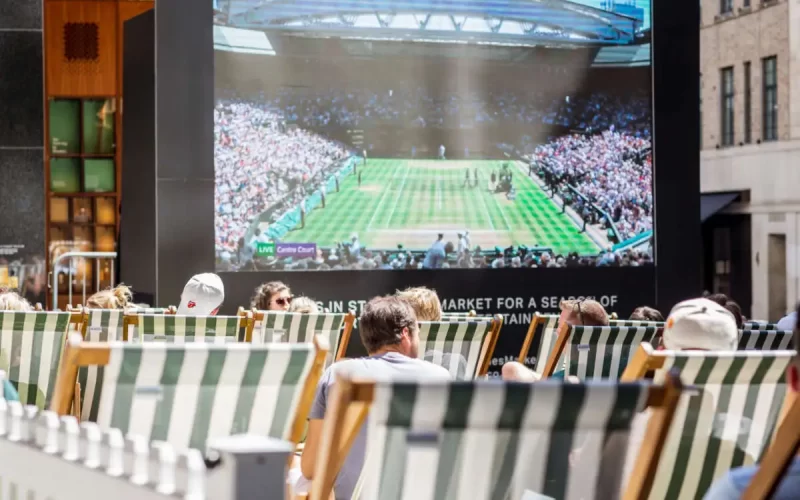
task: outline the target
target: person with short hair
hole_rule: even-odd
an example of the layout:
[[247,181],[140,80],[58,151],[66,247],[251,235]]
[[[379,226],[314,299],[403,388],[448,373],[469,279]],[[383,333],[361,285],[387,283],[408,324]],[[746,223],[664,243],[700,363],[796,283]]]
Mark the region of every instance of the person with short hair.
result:
[[290,306],[288,311],[295,313],[311,314],[315,314],[319,313],[319,308],[314,300],[308,297],[300,296],[293,299]]
[[131,304],[133,296],[131,289],[124,284],[120,284],[115,287],[100,291],[90,296],[85,303],[86,307],[92,309],[105,309],[110,310],[123,309],[127,309]]
[[[705,495],[704,500],[737,500],[741,498],[745,490],[753,479],[758,469],[758,465],[750,465],[730,470],[722,477],[715,482]],[[775,500],[792,500],[797,498],[800,491],[800,455],[793,458],[771,498]],[[791,393],[795,394],[800,393],[800,356],[796,353],[792,362],[787,368],[786,382]],[[793,342],[796,352],[800,352],[800,322],[796,322],[794,326]],[[800,305],[798,305],[797,316],[800,316]]]
[[412,287],[397,292],[396,296],[404,300],[410,304],[414,310],[418,321],[441,321],[442,317],[442,310],[440,300],[436,291],[425,287]]
[[[342,360],[330,366],[320,378],[312,406],[304,449],[301,459],[300,476],[294,470],[290,475],[295,486],[304,485],[313,478],[323,427],[323,420],[337,375],[345,374],[349,376],[370,379],[438,380],[446,381],[451,379],[449,372],[444,368],[416,358],[419,350],[418,320],[412,307],[404,300],[395,296],[373,298],[366,304],[359,321],[359,334],[368,353],[367,357]],[[351,498],[364,464],[366,448],[366,423],[359,431],[335,481],[334,494],[337,500]]]
[[[609,318],[605,308],[598,302],[592,299],[583,299],[581,300],[563,300],[560,304],[561,314],[558,321],[559,324],[568,324],[572,326],[609,326]],[[501,369],[502,379],[512,381],[534,382],[539,380],[538,375],[520,362],[512,361],[504,364]],[[563,378],[564,372],[560,371],[553,374],[553,378]]]
[[0,311],[13,311],[24,312],[33,311],[34,307],[23,297],[15,291],[7,291],[0,294]]
[[262,284],[255,290],[255,294],[251,300],[251,307],[261,310],[272,311],[289,311],[293,299],[290,288],[282,282],[278,281],[273,281]]
[[185,285],[177,311],[177,315],[206,316],[216,315],[224,300],[224,286],[219,276],[213,273],[204,273],[193,276]]
[[639,321],[659,322],[663,322],[664,318],[661,312],[656,309],[652,308],[648,306],[640,306],[635,309],[629,318],[630,320]]

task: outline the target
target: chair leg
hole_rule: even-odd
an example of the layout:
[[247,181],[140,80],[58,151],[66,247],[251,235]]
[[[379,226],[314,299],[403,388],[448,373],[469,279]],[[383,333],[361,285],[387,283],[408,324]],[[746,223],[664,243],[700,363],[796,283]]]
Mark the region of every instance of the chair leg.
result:
[[72,409],[72,415],[76,417],[80,422],[81,418],[81,389],[80,382],[76,381],[75,386],[75,391],[73,396]]

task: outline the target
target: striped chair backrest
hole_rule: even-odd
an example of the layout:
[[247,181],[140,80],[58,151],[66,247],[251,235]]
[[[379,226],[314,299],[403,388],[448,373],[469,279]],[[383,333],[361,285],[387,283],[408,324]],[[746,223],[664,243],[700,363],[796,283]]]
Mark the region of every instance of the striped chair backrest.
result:
[[701,498],[715,480],[730,469],[757,462],[767,447],[775,429],[786,391],[785,372],[794,355],[795,351],[729,351],[725,352],[675,351],[656,351],[646,343],[643,347],[651,359],[662,365],[655,373],[654,382],[659,383],[671,369],[679,369],[682,382],[688,387],[682,395],[661,458],[650,499]]
[[665,323],[664,322],[652,321],[628,320],[609,320],[609,326],[625,326],[648,327],[663,328]]
[[18,390],[20,401],[24,404],[36,405],[40,410],[46,408],[52,398],[62,351],[70,323],[71,313],[65,312],[28,312],[0,311],[0,370],[4,370],[8,379]]
[[[142,344],[115,342],[110,344],[109,362],[105,367],[96,422],[104,428],[119,428],[123,433],[140,435],[151,441],[167,441],[179,450],[194,448],[205,451],[208,439],[237,434],[264,435],[294,441],[295,419],[304,397],[311,401],[317,381],[309,378],[317,353],[314,344],[282,344],[254,345],[245,343],[209,344],[200,342],[180,344],[148,342]],[[320,356],[318,374],[323,362]]]
[[778,330],[777,324],[768,322],[754,321],[746,321],[743,325],[743,330]]
[[[420,322],[418,359],[423,359],[447,368],[453,377],[457,379],[470,379],[484,375],[488,366],[485,362],[487,355],[490,359],[494,345],[489,345],[496,341],[500,326],[500,318],[475,321],[430,322]],[[491,339],[489,335],[494,332],[495,339]]]
[[658,331],[658,327],[620,326],[603,327],[595,326],[569,326],[569,336],[565,350],[566,361],[565,366],[566,375],[574,375],[581,379],[603,379],[618,380],[625,369],[633,353],[642,342],[652,342]]
[[[566,499],[595,498],[621,498],[618,485],[623,471],[623,460],[601,460],[604,442],[613,435],[627,437],[633,417],[647,406],[649,386],[643,383],[620,384],[502,383],[487,381],[457,381],[453,382],[375,382],[372,404],[367,422],[367,450],[360,482],[356,492],[362,499],[423,500],[468,498],[476,500],[542,498]],[[570,466],[572,451],[581,448],[580,461]],[[609,484],[616,484],[613,492],[607,490]]]
[[103,309],[83,309],[86,319],[83,324],[83,334],[86,339],[89,333],[98,333],[108,340],[121,340],[123,337],[122,333],[124,322],[124,310],[118,309],[107,310]]
[[534,372],[541,376],[548,357],[555,343],[558,332],[558,323],[559,315],[550,315],[535,313],[528,331],[520,356],[520,362],[525,363],[530,354],[532,349],[535,349]]
[[[78,381],[80,385],[81,395],[81,400],[80,416],[82,421],[87,421],[96,422],[98,413],[100,396],[106,366],[100,365],[90,365],[78,367]],[[120,341],[122,338],[122,321],[119,322],[120,328],[119,330],[111,328],[97,328],[89,327],[84,336],[84,340],[92,342],[105,342]],[[92,316],[90,312],[89,317],[90,326],[92,324]],[[94,310],[94,312],[104,313],[109,311]],[[95,317],[103,317],[100,313]],[[121,318],[124,319],[124,313]]]
[[326,366],[330,365],[337,355],[340,342],[344,342],[349,339],[350,331],[346,332],[348,339],[343,338],[345,320],[348,315],[344,313],[319,313],[315,314],[268,311],[255,311],[258,329],[254,331],[252,341],[257,344],[276,343],[304,343],[311,342],[315,335],[321,335],[327,338],[331,347],[326,362]]
[[740,330],[738,348],[740,350],[789,350],[793,348],[793,331],[767,330]]
[[217,343],[236,342],[243,338],[241,334],[244,321],[240,316],[193,316],[162,314],[140,314],[129,318],[138,322],[136,330],[139,340],[145,341],[188,342],[206,342]]

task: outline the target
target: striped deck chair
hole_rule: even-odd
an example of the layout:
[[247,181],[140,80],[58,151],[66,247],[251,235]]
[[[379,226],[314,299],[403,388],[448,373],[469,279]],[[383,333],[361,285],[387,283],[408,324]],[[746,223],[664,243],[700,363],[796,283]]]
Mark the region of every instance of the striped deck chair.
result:
[[[615,384],[604,382],[573,384],[548,381],[530,384],[489,381],[417,382],[367,382],[339,378],[332,392],[332,401],[323,424],[322,437],[310,499],[327,499],[354,437],[366,419],[367,441],[365,464],[354,497],[364,500],[514,499],[539,498],[565,499],[620,498],[646,498],[681,390],[677,376],[661,387],[645,383]],[[624,460],[601,460],[606,439],[615,436],[626,438],[635,413],[649,407],[656,416],[649,423],[647,435],[652,446],[639,453],[629,484],[621,486]],[[579,462],[570,467],[571,451],[581,448]]]
[[758,470],[743,495],[743,500],[759,500],[767,498],[772,498],[775,492],[793,459],[797,456],[800,445],[800,398],[795,398],[777,431],[775,439],[760,461]]
[[472,310],[468,312],[442,312],[441,317],[442,321],[449,321],[478,316],[477,311]]
[[740,330],[738,348],[740,350],[787,350],[792,349],[792,345],[793,331],[765,330]]
[[[126,314],[138,315],[149,314],[176,314],[177,310],[175,306],[170,306],[166,308],[156,308],[158,307],[144,308],[132,307],[126,310]],[[126,340],[137,340],[135,325],[126,325],[125,329],[128,335],[123,337]]]
[[654,383],[661,383],[668,372],[677,369],[686,388],[675,414],[675,424],[668,436],[655,479],[651,499],[701,498],[715,480],[732,468],[757,462],[769,444],[777,424],[786,391],[785,372],[794,355],[795,351],[658,351],[648,344],[643,342],[620,380],[633,381],[640,379],[649,371],[654,370]]
[[[518,361],[523,364],[529,365],[533,364],[533,369],[536,374],[541,376],[543,372],[545,364],[555,342],[557,335],[557,328],[559,315],[544,315],[539,313],[535,313],[525,337]],[[533,346],[536,353],[533,363],[529,362],[530,351]]]
[[0,369],[5,371],[8,379],[17,389],[21,403],[34,405],[41,409],[45,408],[52,398],[62,351],[72,317],[78,315],[67,312],[26,312],[0,311]]
[[[135,338],[140,341],[193,342],[197,341],[217,343],[236,342],[244,338],[244,334],[242,330],[246,323],[244,318],[237,316],[192,316],[165,314],[126,314],[124,331],[128,334],[130,325],[135,328]],[[130,340],[129,336],[125,335],[124,341]]]
[[502,317],[498,315],[494,318],[477,321],[433,322],[420,322],[419,336],[420,344],[417,357],[447,368],[453,377],[457,379],[470,379],[486,375],[499,335],[502,324]]
[[543,376],[551,377],[558,367],[558,358],[564,357],[565,376],[573,375],[581,379],[602,378],[616,380],[620,378],[634,352],[642,342],[652,342],[659,334],[659,329],[654,326],[643,327],[635,326],[616,326],[610,327],[588,326],[571,326],[566,324],[559,328],[557,340],[543,371]]
[[756,321],[746,321],[743,325],[743,330],[777,330],[777,324],[775,323]]
[[255,345],[244,343],[212,344],[198,342],[181,344],[156,342],[134,343],[118,342],[104,343],[82,342],[78,335],[68,341],[51,410],[63,415],[67,412],[73,396],[71,392],[79,366],[104,365],[96,422],[104,429],[119,428],[123,433],[140,435],[151,441],[167,441],[181,451],[190,448],[205,450],[209,439],[237,434],[265,435],[297,443],[302,437],[318,380],[321,375],[327,350],[326,339],[318,336],[313,343]]
[[332,348],[326,361],[326,368],[335,360],[342,359],[345,355],[356,316],[352,313],[322,313],[314,314],[281,312],[277,311],[254,311],[253,316],[255,326],[251,341],[255,343],[271,343],[275,342],[302,343],[309,342],[317,335],[325,336]]
[[[84,421],[96,422],[105,367],[101,365],[80,366],[78,373],[78,383],[76,387],[79,397],[79,411],[72,410],[74,415]],[[124,311],[120,310],[104,310],[86,309],[88,319],[84,324],[88,323],[89,327],[84,331],[83,339],[92,342],[109,342],[121,340],[123,335]]]
[[627,326],[648,327],[663,328],[665,323],[665,322],[652,321],[630,320],[609,320],[609,326]]

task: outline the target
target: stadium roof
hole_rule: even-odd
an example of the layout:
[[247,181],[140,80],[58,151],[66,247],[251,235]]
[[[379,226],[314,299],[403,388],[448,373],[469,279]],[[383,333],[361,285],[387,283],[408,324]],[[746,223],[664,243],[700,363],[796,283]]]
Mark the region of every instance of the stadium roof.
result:
[[310,36],[330,36],[360,39],[417,41],[455,43],[479,43],[503,45],[617,45],[634,43],[637,33],[642,27],[642,20],[565,0],[263,0],[219,0],[217,21],[231,27],[295,33]]

